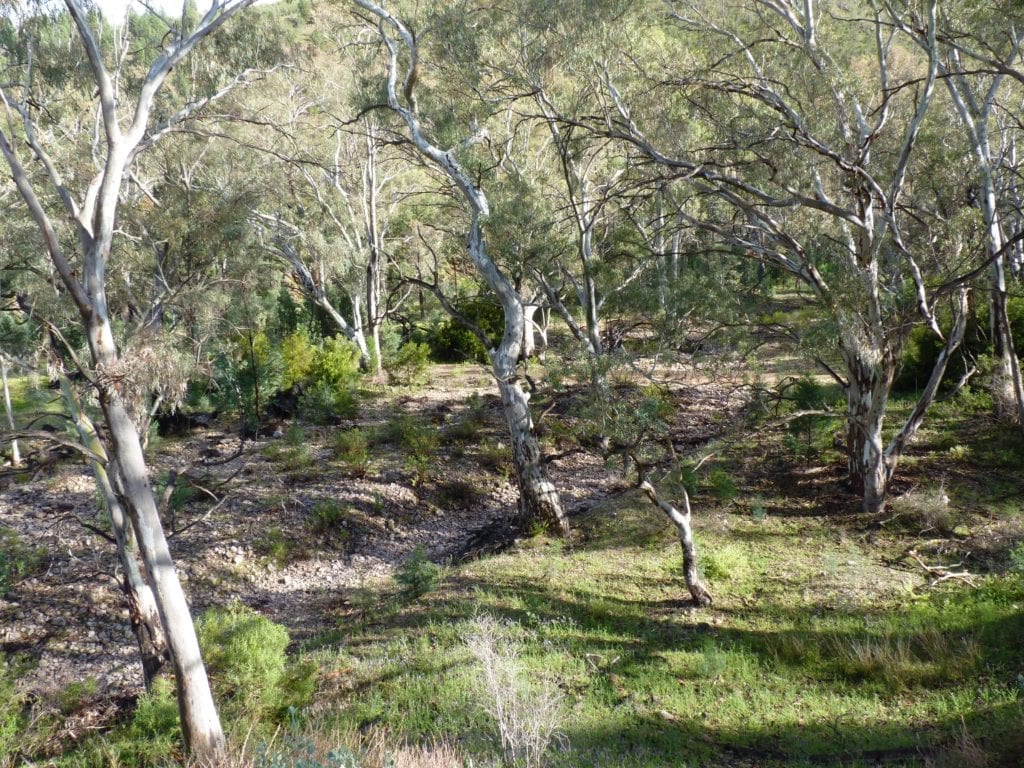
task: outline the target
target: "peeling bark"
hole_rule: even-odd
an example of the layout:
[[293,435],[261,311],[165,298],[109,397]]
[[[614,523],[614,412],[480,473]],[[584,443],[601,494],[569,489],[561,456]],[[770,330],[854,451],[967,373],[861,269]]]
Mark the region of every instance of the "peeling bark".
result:
[[691,509],[688,495],[685,489],[682,489],[684,512],[680,512],[677,508],[661,498],[651,483],[643,478],[638,486],[658,508],[662,510],[677,528],[682,552],[684,581],[695,604],[699,606],[707,606],[713,604],[713,597],[701,580],[697,569],[697,555],[691,527]]

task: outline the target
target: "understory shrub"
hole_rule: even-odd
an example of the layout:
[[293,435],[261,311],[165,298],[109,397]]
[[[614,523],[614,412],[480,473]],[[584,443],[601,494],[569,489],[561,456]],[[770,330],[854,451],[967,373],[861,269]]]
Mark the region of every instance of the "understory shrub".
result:
[[19,735],[24,725],[23,709],[24,703],[24,696],[18,690],[16,686],[17,675],[16,666],[0,653],[0,766],[6,766],[13,763],[8,763],[7,759],[9,755],[13,761],[16,747],[20,739]]
[[429,560],[426,549],[422,545],[418,545],[398,569],[395,574],[395,580],[400,585],[403,595],[409,599],[416,599],[434,590],[440,580],[441,574],[441,567]]
[[495,721],[506,764],[534,768],[544,765],[546,753],[553,741],[565,741],[560,731],[563,714],[564,696],[553,677],[526,670],[522,655],[522,645],[515,636],[515,626],[488,615],[481,615],[473,621],[467,641],[468,649],[478,665],[478,695],[482,705]]
[[343,464],[348,473],[356,477],[364,477],[370,466],[369,438],[366,431],[358,428],[336,431],[333,436],[333,447],[338,458]]
[[252,723],[279,721],[289,710],[294,711],[309,702],[315,686],[316,666],[309,663],[289,660],[285,652],[290,639],[286,628],[269,620],[248,607],[237,604],[224,608],[212,608],[205,612],[195,624],[206,665],[224,717],[229,721],[248,720]]
[[428,365],[430,361],[431,349],[427,343],[410,340],[403,344],[392,354],[384,356],[383,365],[394,383],[406,385],[422,384],[426,382]]
[[[472,359],[482,363],[487,363],[487,353],[477,336],[458,320],[450,317],[431,329],[428,338],[429,348],[434,359],[443,362],[461,362]],[[461,314],[485,333],[493,346],[498,344],[504,330],[504,315],[500,306],[494,302],[479,298],[462,302],[456,307]]]
[[6,596],[15,584],[37,572],[43,567],[46,559],[46,552],[45,548],[34,547],[24,542],[13,529],[6,528],[0,528],[0,597]]
[[357,389],[360,375],[359,362],[360,353],[356,347],[345,339],[335,337],[325,340],[320,348],[315,350],[304,379],[305,392],[300,400],[299,409],[303,416],[317,423],[328,423],[338,418],[354,418],[357,408]]

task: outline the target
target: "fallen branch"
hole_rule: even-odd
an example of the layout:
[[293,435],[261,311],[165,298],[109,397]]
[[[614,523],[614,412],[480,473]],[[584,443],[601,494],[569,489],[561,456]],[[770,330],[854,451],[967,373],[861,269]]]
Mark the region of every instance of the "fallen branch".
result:
[[934,586],[947,580],[958,579],[963,581],[971,586],[977,586],[974,580],[975,575],[966,570],[956,571],[954,569],[963,567],[963,561],[947,566],[931,566],[924,562],[914,549],[909,549],[906,555],[914,560],[917,564],[929,574],[930,579],[929,586]]

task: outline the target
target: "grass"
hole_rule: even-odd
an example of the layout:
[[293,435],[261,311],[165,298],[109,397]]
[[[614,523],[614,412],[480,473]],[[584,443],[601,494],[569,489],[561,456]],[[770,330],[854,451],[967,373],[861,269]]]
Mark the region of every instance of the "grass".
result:
[[962,719],[977,737],[988,737],[1021,721],[1016,674],[1024,659],[1014,639],[1024,628],[1017,601],[1024,599],[1024,582],[994,577],[974,593],[909,591],[921,582],[887,570],[865,554],[864,562],[847,567],[849,549],[840,549],[842,569],[829,562],[837,544],[828,525],[770,519],[760,524],[735,520],[727,531],[702,535],[704,551],[733,546],[736,534],[758,543],[744,550],[749,578],[708,577],[719,601],[714,611],[691,613],[683,607],[677,548],[668,536],[640,545],[603,543],[624,516],[648,517],[648,508],[619,508],[615,521],[594,522],[589,532],[596,544],[568,551],[556,542],[543,542],[453,571],[441,589],[385,621],[364,623],[324,662],[347,670],[332,700],[338,724],[355,729],[374,722],[414,739],[462,733],[469,748],[486,752],[491,735],[472,694],[472,664],[461,643],[479,614],[486,613],[514,623],[526,639],[523,662],[537,674],[554,674],[574,704],[563,731],[572,751],[550,755],[551,765],[671,765],[687,754],[695,765],[736,752],[756,754],[768,765],[938,745],[956,738]]
[[[832,448],[817,453],[808,446],[831,444],[830,430],[778,430],[716,446],[715,458],[690,479],[700,569],[716,600],[712,609],[692,610],[683,584],[678,541],[665,517],[635,490],[609,496],[573,520],[578,536],[569,544],[542,536],[522,541],[506,553],[438,571],[420,551],[399,570],[397,585],[365,586],[342,610],[338,626],[301,645],[320,670],[312,707],[295,716],[296,734],[310,733],[324,756],[347,734],[383,734],[391,744],[454,744],[478,766],[493,766],[510,753],[493,699],[481,696],[481,653],[466,645],[480,630],[482,617],[492,617],[515,652],[516,679],[551,683],[556,736],[536,764],[644,768],[741,764],[763,766],[838,765],[1015,765],[1024,717],[1024,544],[1010,535],[995,558],[966,560],[975,577],[973,586],[957,579],[929,588],[926,572],[904,554],[913,546],[934,563],[959,560],[985,525],[1019,520],[1024,492],[1019,469],[1024,447],[1018,434],[989,420],[983,404],[957,401],[938,404],[899,470],[890,520],[867,519],[839,481],[841,460]],[[336,454],[351,474],[392,452],[396,461],[437,456],[436,430],[412,415],[398,415],[375,432],[335,439]],[[330,541],[372,521],[361,511],[322,500],[310,508],[304,532]],[[265,532],[259,551],[282,565],[303,554],[293,532],[271,527]],[[467,448],[482,470],[508,471],[507,447],[485,438]],[[454,509],[472,504],[479,489],[468,483],[436,483],[437,504]],[[274,445],[282,462],[307,443],[298,432]],[[896,398],[889,424],[898,425],[913,403]]]
[[[322,691],[332,724],[341,729],[381,727],[412,740],[459,737],[466,750],[483,760],[495,753],[498,738],[475,689],[475,664],[462,642],[482,615],[494,616],[519,632],[522,665],[538,679],[551,674],[569,702],[562,728],[568,752],[555,747],[545,755],[549,766],[615,766],[722,765],[738,757],[765,766],[849,764],[952,765],[980,751],[992,765],[1014,764],[1014,735],[1024,723],[1024,651],[1018,641],[1024,629],[1024,575],[1016,568],[977,575],[974,588],[956,581],[929,589],[925,573],[901,554],[921,536],[945,536],[956,547],[960,522],[972,525],[975,511],[1000,495],[1013,497],[1001,515],[1019,514],[1019,439],[982,417],[965,424],[961,405],[942,405],[898,476],[908,491],[894,509],[906,524],[886,526],[862,519],[856,499],[834,484],[830,454],[814,473],[799,467],[797,484],[744,462],[743,455],[761,450],[769,457],[785,453],[786,433],[735,444],[721,458],[722,471],[701,481],[694,496],[694,519],[702,570],[717,601],[710,610],[692,611],[686,602],[677,542],[664,518],[635,492],[606,499],[578,522],[581,539],[571,547],[545,538],[529,540],[505,554],[449,570],[443,583],[418,601],[386,614],[369,615],[319,649],[321,663],[337,671],[333,688]],[[950,445],[976,445],[987,437],[986,448],[950,456]],[[896,401],[893,424],[910,404]]]

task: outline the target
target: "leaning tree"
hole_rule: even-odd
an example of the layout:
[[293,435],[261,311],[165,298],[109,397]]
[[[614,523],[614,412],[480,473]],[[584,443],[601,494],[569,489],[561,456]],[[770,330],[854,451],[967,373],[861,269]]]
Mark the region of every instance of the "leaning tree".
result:
[[[368,0],[355,0],[356,5],[369,14],[387,52],[386,96],[388,109],[400,120],[417,152],[455,187],[469,210],[470,221],[467,236],[467,252],[479,276],[498,300],[503,310],[504,328],[500,341],[496,345],[482,332],[476,333],[489,355],[492,369],[502,400],[503,410],[511,439],[514,465],[520,493],[520,505],[523,518],[545,521],[563,534],[568,534],[569,528],[557,489],[547,475],[529,407],[529,394],[523,389],[518,363],[523,344],[526,315],[522,294],[489,254],[484,235],[484,223],[491,212],[489,200],[480,182],[471,175],[459,157],[461,151],[484,139],[479,125],[463,146],[444,149],[431,138],[419,112],[416,91],[422,65],[420,41],[403,22],[379,5]],[[449,304],[445,308],[455,312],[455,307]]]
[[[255,0],[216,0],[192,26],[184,13],[179,23],[166,22],[166,45],[151,61],[130,93],[121,78],[119,66],[132,55],[125,36],[111,58],[97,32],[102,19],[88,13],[79,0],[66,0],[67,10],[87,61],[92,99],[87,108],[96,112],[95,135],[91,145],[93,169],[83,173],[83,158],[61,144],[70,136],[48,123],[56,113],[37,108],[31,42],[21,57],[18,51],[5,50],[7,71],[21,73],[17,82],[0,85],[0,93],[8,119],[0,134],[0,149],[10,168],[10,176],[41,236],[63,298],[75,306],[91,362],[82,361],[81,372],[93,387],[105,421],[107,469],[133,530],[162,623],[177,684],[178,703],[186,749],[204,760],[223,753],[225,742],[186,599],[175,569],[158,511],[139,434],[126,393],[146,373],[144,362],[119,352],[108,300],[107,274],[114,254],[115,230],[121,193],[138,155],[194,115],[219,94],[215,91],[175,109],[158,97],[172,70],[200,43]],[[167,116],[154,125],[154,113]]]

